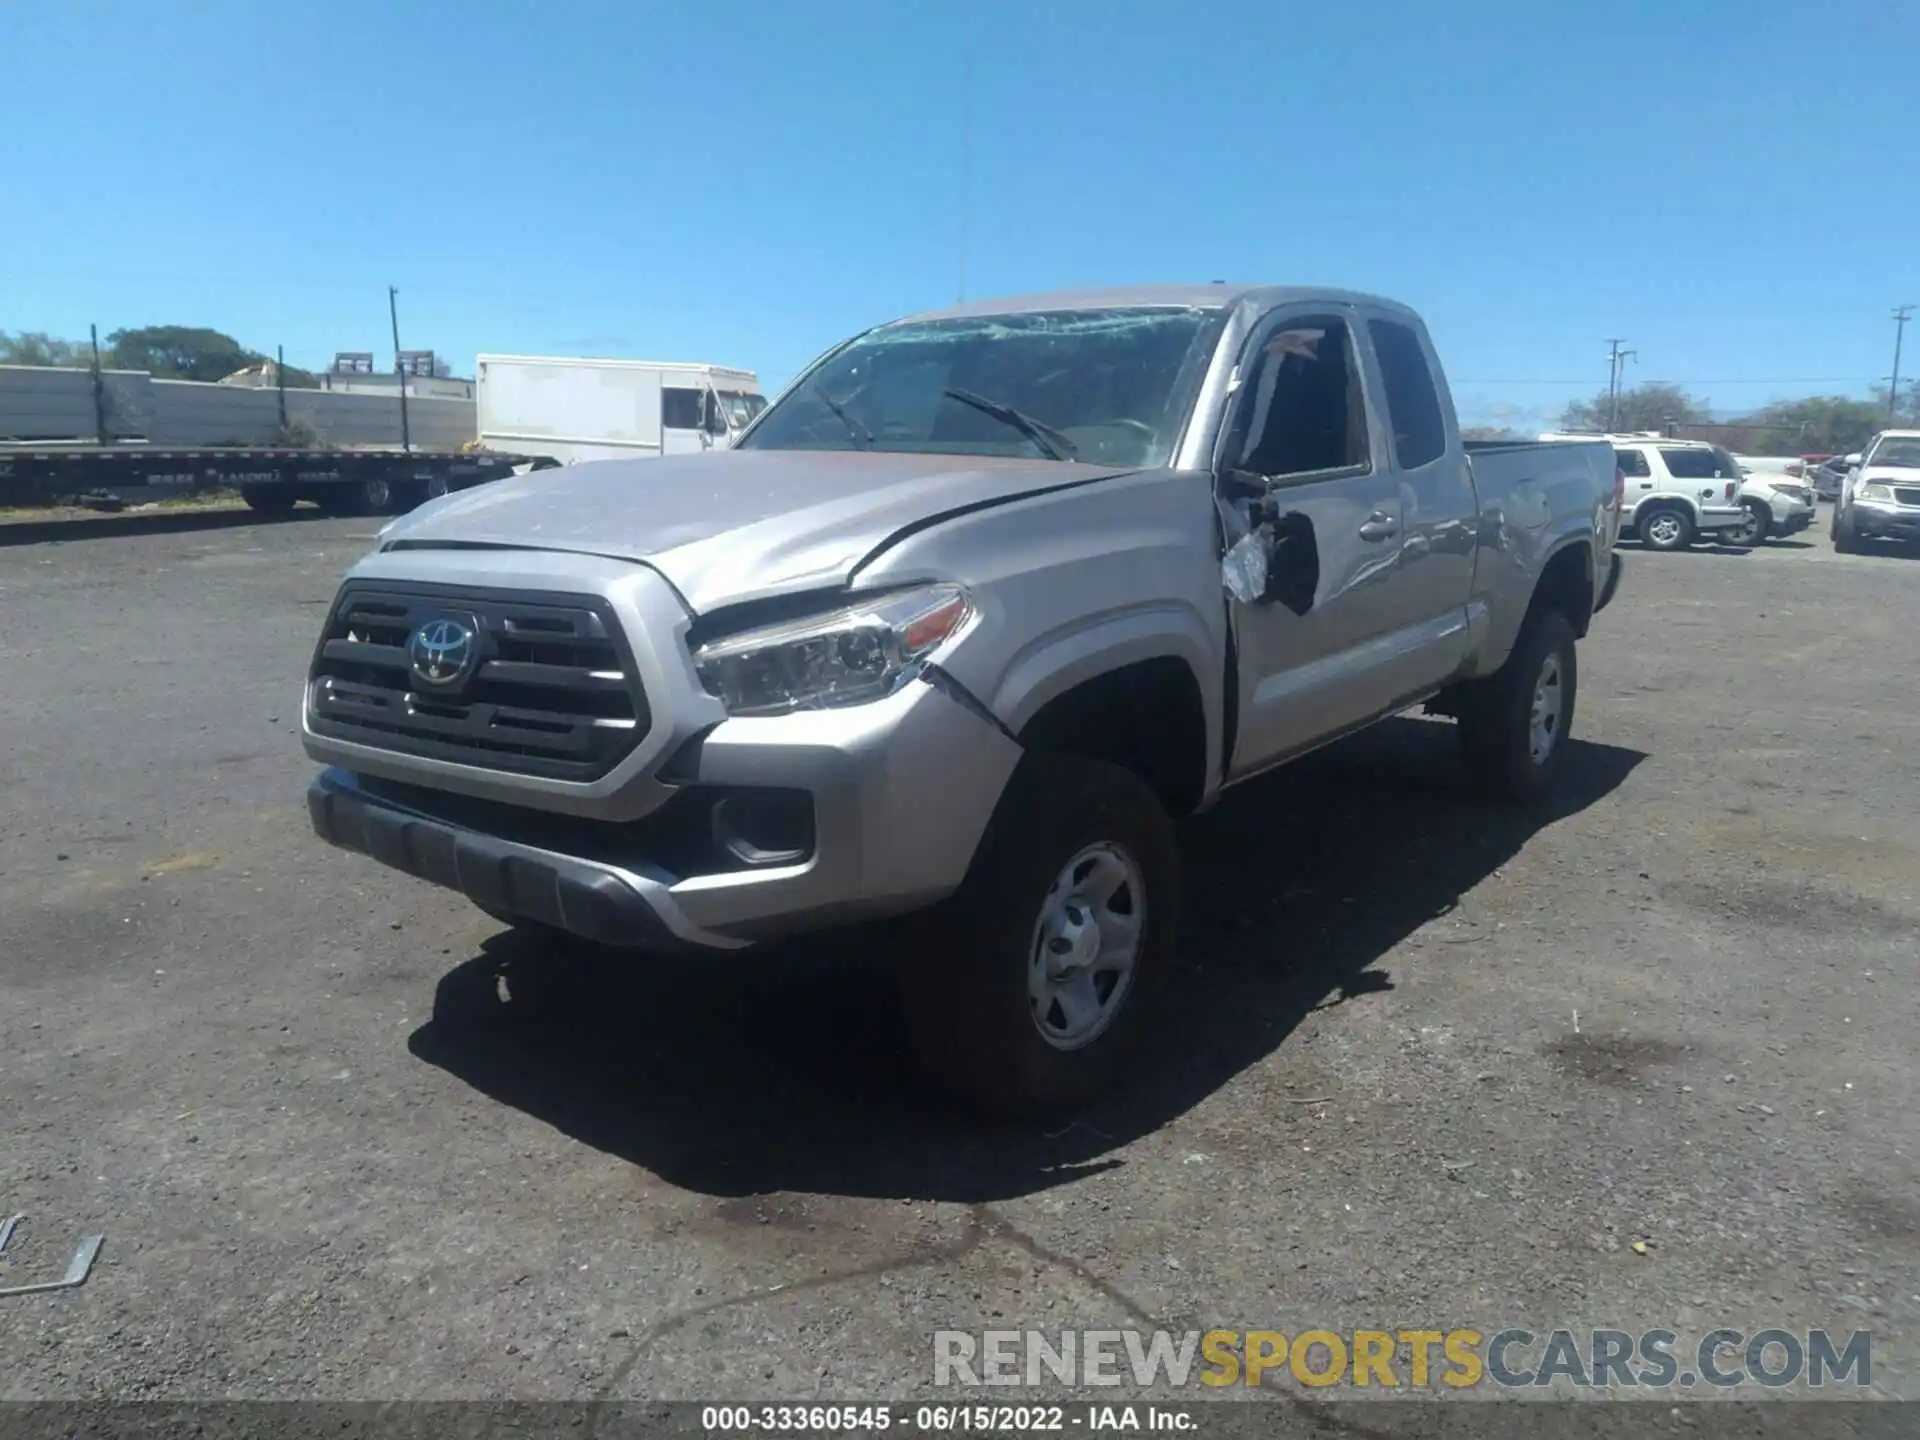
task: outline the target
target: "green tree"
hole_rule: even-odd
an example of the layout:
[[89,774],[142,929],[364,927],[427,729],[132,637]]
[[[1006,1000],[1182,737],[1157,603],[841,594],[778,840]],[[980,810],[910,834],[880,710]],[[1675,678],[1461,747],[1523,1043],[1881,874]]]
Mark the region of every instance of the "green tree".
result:
[[1708,419],[1708,403],[1675,385],[1652,382],[1622,390],[1614,403],[1604,390],[1591,399],[1570,404],[1562,415],[1562,427],[1572,430],[1593,430],[1638,431],[1663,430],[1669,421],[1677,423],[1696,423]]
[[18,332],[10,334],[0,330],[0,364],[70,368],[88,366],[91,362],[90,346],[85,342],[63,341],[44,332]]
[[111,364],[117,368],[145,370],[157,377],[215,382],[247,365],[260,363],[265,357],[242,346],[235,338],[209,328],[167,325],[118,330],[106,337],[111,348]]
[[1887,412],[1884,398],[1876,402],[1836,396],[1825,396],[1772,403],[1748,418],[1748,423],[1766,426],[1764,439],[1758,447],[1763,453],[1780,454],[1820,453],[1843,454],[1857,450],[1878,430],[1887,424]]

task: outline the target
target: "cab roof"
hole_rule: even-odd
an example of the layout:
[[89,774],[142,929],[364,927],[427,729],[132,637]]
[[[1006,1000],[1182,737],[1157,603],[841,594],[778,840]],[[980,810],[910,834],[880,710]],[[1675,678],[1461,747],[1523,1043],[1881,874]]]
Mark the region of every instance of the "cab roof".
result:
[[1286,304],[1326,304],[1369,307],[1399,313],[1417,321],[1417,314],[1405,305],[1376,295],[1339,289],[1217,282],[1208,284],[1155,284],[1045,292],[971,302],[904,317],[914,322],[1062,310],[1071,311],[1160,307],[1224,310],[1247,302],[1262,311]]

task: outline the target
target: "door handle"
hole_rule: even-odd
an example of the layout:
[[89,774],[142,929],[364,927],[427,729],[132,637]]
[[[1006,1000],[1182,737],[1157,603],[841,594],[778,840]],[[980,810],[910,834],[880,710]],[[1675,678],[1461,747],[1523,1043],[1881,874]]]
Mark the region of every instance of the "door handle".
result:
[[1374,511],[1359,528],[1358,533],[1361,538],[1368,541],[1383,541],[1391,538],[1399,533],[1399,522],[1384,511]]

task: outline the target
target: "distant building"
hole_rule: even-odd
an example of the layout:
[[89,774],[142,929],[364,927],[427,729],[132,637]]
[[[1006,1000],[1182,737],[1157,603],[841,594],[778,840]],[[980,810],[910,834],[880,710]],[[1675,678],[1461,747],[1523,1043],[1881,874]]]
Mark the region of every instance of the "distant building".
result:
[[[338,352],[330,366],[316,376],[320,389],[357,393],[391,395],[396,393],[401,378],[393,370],[376,368],[374,352]],[[403,351],[399,353],[400,369],[404,374],[407,396],[472,399],[474,395],[474,381],[452,376],[450,365],[431,351]]]

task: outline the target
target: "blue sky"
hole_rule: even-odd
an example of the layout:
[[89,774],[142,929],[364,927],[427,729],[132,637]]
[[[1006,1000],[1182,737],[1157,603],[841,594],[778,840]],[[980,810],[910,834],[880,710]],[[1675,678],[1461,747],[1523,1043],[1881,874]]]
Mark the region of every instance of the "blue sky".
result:
[[1271,280],[1378,290],[1417,306],[1433,326],[1467,421],[1535,424],[1606,383],[1606,338],[1623,335],[1639,357],[1628,379],[1676,379],[1729,411],[1793,393],[1859,393],[1890,369],[1893,304],[1920,300],[1920,118],[1907,77],[1920,44],[1920,7],[1894,0],[1697,0],[1693,5],[1283,0],[1243,4],[852,0],[664,4],[497,0],[460,4],[12,0],[0,10],[7,142],[0,149],[0,327],[84,337],[87,324],[206,323],[311,367],[340,349],[375,349],[390,364],[385,287],[399,286],[403,342],[445,353],[466,374],[477,351],[614,354],[747,365],[774,387],[844,334],[898,314],[996,293],[1136,280]]

